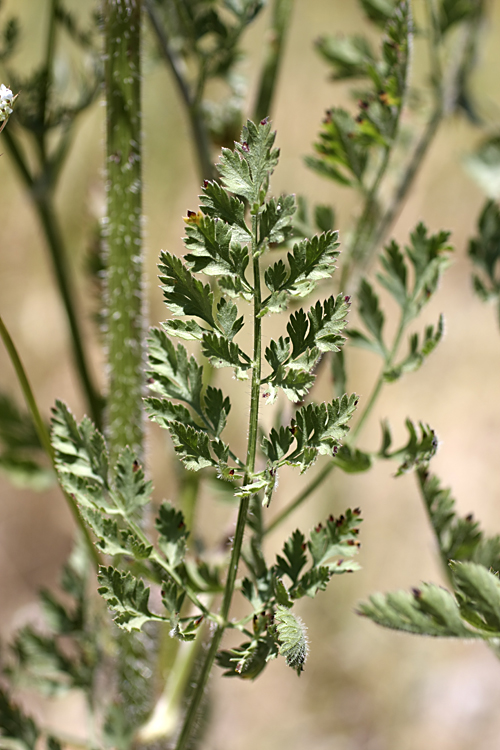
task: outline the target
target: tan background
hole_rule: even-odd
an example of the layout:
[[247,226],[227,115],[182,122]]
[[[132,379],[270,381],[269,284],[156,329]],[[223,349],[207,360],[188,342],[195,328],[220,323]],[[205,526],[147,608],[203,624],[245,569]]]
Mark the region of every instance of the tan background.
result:
[[[208,750],[273,750],[277,748],[323,750],[496,750],[500,744],[500,665],[484,646],[412,638],[379,629],[354,615],[355,602],[374,591],[413,586],[421,580],[443,581],[428,523],[412,477],[393,479],[393,466],[383,464],[364,477],[332,476],[325,488],[268,541],[269,553],[298,525],[306,530],[325,516],[359,504],[363,512],[361,573],[334,580],[327,593],[302,603],[299,610],[309,626],[311,648],[306,670],[300,680],[281,662],[273,663],[255,683],[214,679],[213,723],[204,747]],[[462,157],[479,140],[480,132],[458,118],[444,125],[393,234],[402,241],[422,217],[431,229],[451,228],[457,259],[424,317],[431,323],[445,313],[447,335],[424,369],[385,391],[361,443],[371,448],[379,440],[379,418],[389,416],[397,439],[405,437],[402,426],[406,416],[430,422],[442,440],[433,468],[454,491],[461,513],[473,511],[490,534],[500,530],[498,463],[500,426],[498,375],[500,371],[500,338],[493,311],[472,296],[466,246],[484,197],[463,170]],[[0,158],[0,221],[1,233],[0,310],[19,348],[39,400],[46,413],[56,397],[66,399],[80,417],[81,405],[68,351],[65,321],[53,283],[40,228],[7,154]],[[327,71],[312,49],[312,40],[324,31],[359,31],[361,20],[355,0],[297,0],[274,117],[282,158],[273,181],[273,190],[307,194],[312,201],[331,202],[338,208],[338,227],[344,235],[359,207],[344,192],[313,174],[303,166],[325,108],[343,101],[343,88],[327,81]],[[151,323],[165,316],[154,272],[159,248],[182,252],[183,214],[197,205],[198,182],[184,115],[168,72],[147,57],[144,64],[145,198],[148,256],[147,265]],[[38,495],[15,489],[0,479],[0,627],[4,634],[37,616],[36,593],[41,585],[53,585],[71,546],[71,520],[58,490]],[[103,214],[102,161],[103,109],[97,105],[79,123],[77,137],[57,197],[74,269],[80,272],[91,220]],[[499,122],[500,2],[494,1],[474,84],[488,127]],[[3,17],[20,13],[26,35],[17,64],[29,70],[42,47],[40,32],[46,23],[49,3],[32,0],[5,0]],[[172,497],[175,490],[165,441],[153,431],[151,440],[152,468],[157,498]],[[350,358],[351,389],[366,399],[378,371],[378,362],[366,353]],[[36,703],[35,710],[51,720],[77,730],[78,702],[66,700],[58,704]],[[252,89],[268,18],[265,14],[246,39],[252,55],[244,67]],[[234,400],[229,437],[243,447],[246,406],[240,393]],[[227,506],[217,506],[209,495],[203,499],[200,527],[215,516],[224,529],[229,520]],[[295,496],[301,480],[291,470],[281,477],[280,494],[273,509]],[[0,386],[13,394],[19,393],[12,370],[2,348],[0,352]],[[90,308],[88,287],[79,281],[79,305]],[[93,337],[96,369],[101,360]],[[420,80],[424,73],[417,62],[414,75]],[[220,527],[206,530],[209,535],[220,536]],[[265,335],[273,336],[273,320]]]

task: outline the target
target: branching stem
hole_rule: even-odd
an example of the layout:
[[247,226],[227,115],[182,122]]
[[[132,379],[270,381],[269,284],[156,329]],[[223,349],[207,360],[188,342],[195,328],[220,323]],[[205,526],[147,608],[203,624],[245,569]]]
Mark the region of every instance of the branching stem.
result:
[[[250,497],[246,496],[241,499],[238,514],[234,538],[223,597],[219,613],[220,621],[215,630],[198,679],[197,684],[188,707],[182,729],[175,750],[184,750],[188,745],[212,667],[225,630],[228,625],[227,621],[233,595],[250,501]],[[246,471],[243,484],[248,483],[254,471],[257,446],[261,372],[262,321],[259,315],[261,304],[260,266],[259,262],[257,230],[257,216],[252,216],[252,229],[253,239],[252,243],[254,302],[253,308],[254,318],[253,364],[248,438]]]

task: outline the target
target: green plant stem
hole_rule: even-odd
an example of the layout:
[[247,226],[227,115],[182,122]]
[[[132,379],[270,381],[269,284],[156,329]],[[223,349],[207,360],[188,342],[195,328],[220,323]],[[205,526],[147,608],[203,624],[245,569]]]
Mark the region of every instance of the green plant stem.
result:
[[274,0],[272,11],[272,20],[266,58],[261,73],[254,113],[253,120],[258,122],[271,115],[273,102],[285,46],[286,36],[289,27],[291,15],[293,8],[293,0]]
[[143,744],[149,744],[161,739],[169,739],[174,733],[177,726],[183,700],[189,681],[193,674],[193,669],[203,641],[202,636],[203,628],[200,628],[194,641],[180,643],[164,689],[156,705],[152,715],[145,725],[137,732],[137,741]]
[[83,343],[83,337],[74,302],[75,294],[73,290],[67,263],[67,254],[65,250],[60,229],[54,209],[52,191],[47,190],[47,180],[42,176],[35,180],[31,174],[16,141],[7,129],[3,136],[11,156],[18,169],[29,192],[43,229],[59,294],[64,307],[70,330],[73,355],[78,375],[86,400],[90,415],[98,428],[102,429],[102,405],[101,398],[94,385]]
[[[228,570],[219,616],[220,621],[215,630],[192,696],[176,746],[176,750],[184,750],[188,746],[204,693],[223,634],[228,625],[227,621],[233,595],[250,501],[250,497],[241,498]],[[246,471],[243,481],[244,485],[248,483],[254,471],[257,446],[261,374],[262,323],[259,313],[261,308],[261,294],[260,271],[257,236],[257,217],[253,216],[252,220],[253,240],[252,245],[254,296],[254,327],[253,360],[250,408],[247,452]]]
[[[14,343],[0,315],[0,335],[13,366],[27,405],[30,412],[41,444],[48,456],[55,470],[55,455],[46,426],[42,418],[24,367]],[[94,546],[88,530],[80,516],[75,500],[67,493],[63,491],[63,493],[71,513],[83,537],[92,560],[97,569],[100,562],[100,557]]]
[[274,518],[263,531],[264,536],[270,533],[276,528],[301,505],[306,501],[309,497],[324,481],[335,468],[335,463],[331,461],[320,470],[316,476],[306,487],[302,493],[301,493]]
[[[156,8],[151,0],[144,0],[145,7],[158,43],[162,55],[173,73],[179,92],[187,110],[193,137],[193,142],[196,150],[200,180],[215,178],[215,169],[211,153],[210,143],[200,103],[192,94],[183,73],[180,60],[170,45],[169,40]],[[198,91],[202,84],[200,75],[197,86]]]
[[[429,523],[435,534],[434,526],[426,498],[425,486],[428,468],[418,468],[415,473],[418,485]],[[449,583],[453,586],[453,581],[451,571],[449,564],[450,561],[444,553],[437,539],[438,544],[439,554],[444,573]]]
[[[403,311],[394,340],[393,345],[384,362],[382,369],[360,418],[350,434],[349,444],[354,447],[356,440],[372,411],[377,401],[385,381],[384,376],[385,371],[391,367],[400,345],[402,336],[405,328],[405,315]],[[297,497],[282,510],[265,529],[263,534],[268,534],[276,528],[294,511],[307,500],[312,493],[323,483],[335,467],[335,461],[330,461],[316,476]]]
[[107,178],[106,267],[106,321],[109,379],[107,410],[107,431],[112,463],[125,446],[130,446],[137,455],[142,456],[144,420],[142,400],[144,383],[144,306],[142,288],[142,175],[141,90],[140,46],[141,36],[141,0],[105,0],[103,8],[105,21],[105,79],[107,108],[106,147]]

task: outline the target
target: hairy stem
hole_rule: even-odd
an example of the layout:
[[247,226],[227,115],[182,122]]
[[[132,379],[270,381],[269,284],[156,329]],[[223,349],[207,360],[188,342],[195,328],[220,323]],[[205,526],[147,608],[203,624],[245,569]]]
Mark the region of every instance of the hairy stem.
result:
[[105,74],[107,113],[106,163],[107,167],[106,276],[106,320],[109,375],[107,429],[112,461],[127,444],[140,456],[143,450],[143,351],[144,308],[142,288],[142,164],[140,40],[141,36],[141,0],[104,0],[105,32]]
[[[41,445],[49,457],[55,470],[55,455],[51,443],[49,434],[42,418],[32,389],[18,352],[1,316],[0,319],[0,337],[1,337],[13,366],[27,405],[32,417]],[[100,561],[98,553],[94,546],[87,527],[82,520],[78,511],[76,502],[69,494],[63,491],[69,509],[83,537],[92,561],[97,569]]]
[[[235,532],[223,597],[219,613],[220,621],[215,630],[184,720],[183,726],[175,750],[184,750],[188,746],[204,693],[223,634],[228,624],[227,621],[233,595],[250,501],[250,497],[244,496],[240,502]],[[254,293],[254,330],[252,378],[246,468],[243,484],[248,484],[254,471],[257,446],[261,372],[262,322],[259,316],[261,305],[260,263],[257,251],[257,216],[252,218],[253,240],[252,246]]]
[[258,122],[271,115],[273,101],[275,93],[285,45],[286,36],[289,26],[293,5],[293,0],[274,0],[272,11],[272,20],[266,58],[261,73],[253,119]]
[[14,137],[6,130],[3,137],[12,158],[29,192],[43,229],[51,260],[58,291],[64,307],[71,335],[71,342],[76,369],[86,400],[90,415],[98,428],[102,428],[102,400],[94,384],[83,343],[84,339],[75,304],[75,295],[67,262],[67,255],[54,207],[52,191],[43,186],[45,181],[42,175],[35,180],[30,171]]

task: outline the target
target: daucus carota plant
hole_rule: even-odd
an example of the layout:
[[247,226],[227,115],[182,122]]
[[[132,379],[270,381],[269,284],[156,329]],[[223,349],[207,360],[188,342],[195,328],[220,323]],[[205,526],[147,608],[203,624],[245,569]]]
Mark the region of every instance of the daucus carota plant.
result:
[[[295,206],[293,196],[268,197],[269,179],[279,160],[270,124],[265,121],[256,126],[249,121],[234,151],[224,150],[218,166],[222,181],[204,183],[200,211],[187,214],[184,261],[164,251],[159,268],[166,305],[174,316],[152,332],[149,341],[149,377],[155,395],[145,399],[150,417],[168,430],[178,455],[188,470],[209,470],[233,485],[240,506],[223,584],[220,570],[212,569],[207,561],[194,561],[187,549],[188,531],[181,512],[169,503],[163,503],[156,521],[157,538],[147,538],[138,521],[140,507],[149,501],[151,488],[136,457],[127,446],[114,465],[109,466],[104,440],[88,420],[78,426],[65,406],[59,403],[53,415],[53,437],[61,483],[76,499],[102,553],[113,556],[116,564],[99,569],[100,592],[115,615],[115,622],[126,631],[138,630],[147,622],[160,623],[180,640],[194,640],[203,620],[212,624],[209,643],[176,747],[187,747],[210,673],[216,660],[227,674],[256,677],[279,653],[300,674],[308,651],[304,625],[292,613],[295,600],[323,591],[333,574],[354,570],[359,518],[358,509],[318,525],[308,538],[296,530],[274,563],[267,564],[262,553],[263,511],[271,502],[279,471],[289,464],[306,472],[320,455],[336,456],[358,402],[356,395],[344,395],[326,404],[308,403],[298,407],[289,424],[277,424],[265,438],[259,438],[259,413],[265,401],[275,401],[280,390],[294,403],[305,398],[314,381],[313,369],[323,352],[340,350],[350,302],[342,294],[314,304],[307,312],[300,308],[289,316],[286,335],[262,349],[262,327],[267,313],[288,308],[289,299],[306,297],[320,280],[332,276],[339,253],[336,233],[330,231],[296,244],[286,257],[261,270],[271,243],[282,243],[290,233]],[[203,355],[215,368],[231,367],[238,379],[251,382],[247,455],[237,456],[223,438],[231,403],[219,387],[204,386],[203,365],[172,337],[200,341]],[[230,611],[242,554],[247,572],[238,585],[248,602],[249,613],[240,621],[231,620]],[[252,304],[253,346],[247,353],[235,340],[245,321],[238,308],[238,301]],[[239,648],[221,651],[221,639],[228,628],[241,630],[245,640]],[[222,594],[220,606],[212,611],[200,596],[204,593]],[[161,590],[162,607],[149,604],[151,584]],[[203,284],[199,274],[208,274],[216,285]],[[243,555],[244,537],[247,526],[251,532]]]
[[[104,2],[108,215],[106,226],[105,319],[109,390],[101,429],[102,401],[91,383],[76,326],[73,344],[90,416],[79,423],[60,400],[53,411],[51,444],[13,341],[0,319],[0,332],[20,380],[35,426],[7,400],[0,400],[0,437],[9,450],[1,458],[12,465],[44,447],[54,463],[67,500],[80,526],[79,541],[61,576],[62,597],[42,591],[46,630],[27,625],[14,636],[2,672],[14,688],[29,685],[52,695],[76,689],[85,695],[89,724],[85,747],[126,749],[140,745],[174,743],[179,750],[194,746],[211,673],[254,680],[277,657],[300,675],[316,638],[296,614],[296,601],[322,592],[334,575],[356,570],[360,511],[357,507],[323,520],[307,533],[296,529],[270,559],[263,539],[304,503],[332,472],[367,473],[377,460],[397,460],[397,476],[414,470],[454,593],[426,584],[413,592],[372,597],[359,611],[382,625],[417,633],[485,639],[497,651],[499,539],[485,539],[472,519],[457,517],[451,495],[427,469],[438,445],[431,427],[407,420],[408,441],[394,449],[388,423],[383,423],[381,445],[372,451],[357,443],[384,387],[419,369],[443,337],[443,317],[417,334],[414,323],[435,292],[452,253],[447,231],[430,232],[420,221],[404,247],[392,240],[380,249],[443,117],[464,106],[482,3],[425,3],[432,77],[430,114],[407,159],[401,115],[407,111],[413,26],[411,2],[361,0],[366,17],[383,28],[378,53],[364,37],[321,38],[316,45],[338,79],[361,78],[355,113],[335,107],[328,111],[308,165],[335,183],[358,193],[360,210],[342,263],[332,207],[316,205],[312,230],[303,199],[271,195],[270,179],[279,162],[274,133],[268,120],[293,2],[272,2],[272,36],[257,98],[258,124],[248,121],[233,149],[224,148],[215,172],[211,144],[231,143],[240,124],[242,102],[236,69],[242,35],[261,9],[261,1],[148,0],[144,3],[158,43],[175,76],[189,116],[203,182],[199,209],[187,213],[184,258],[162,251],[159,273],[169,317],[148,335],[148,365],[143,362],[144,309],[142,300],[140,36],[141,0]],[[15,128],[7,142],[35,203],[61,268],[52,194],[69,144],[68,117],[56,118],[51,106],[55,29],[62,26],[87,45],[60,1],[55,3],[35,120],[24,112],[8,126],[33,128],[39,144],[39,171],[28,171]],[[143,410],[167,432],[183,471],[178,493],[155,508],[143,435]],[[184,497],[207,480],[230,498],[238,514],[229,538],[221,531],[216,555],[208,546]],[[474,286],[483,297],[498,302],[499,209],[491,201],[485,208],[469,252],[479,271]],[[1,689],[0,694],[0,744],[32,750],[41,735],[53,750],[77,740],[36,724]],[[344,366],[351,345],[379,356],[380,368],[369,397],[358,402]],[[296,470],[311,477],[300,494],[275,511],[280,476]],[[230,439],[234,397],[248,400],[245,452]],[[392,303],[390,325],[375,283],[362,274],[376,250],[381,264],[375,278]],[[316,399],[318,374],[328,363],[334,388],[324,404]],[[231,106],[217,108],[209,97],[209,82],[227,83]],[[459,26],[466,32],[450,70],[441,64],[456,39],[448,31]],[[221,367],[235,374],[230,396],[216,380]],[[271,340],[265,330],[274,314],[283,327]],[[8,118],[14,97],[1,88],[2,111]],[[403,165],[396,181],[392,167],[399,151]],[[96,90],[94,78],[81,107],[91,102]],[[359,317],[355,327],[347,319],[353,302]],[[60,296],[69,298],[63,272]],[[47,137],[57,125],[60,140]]]

